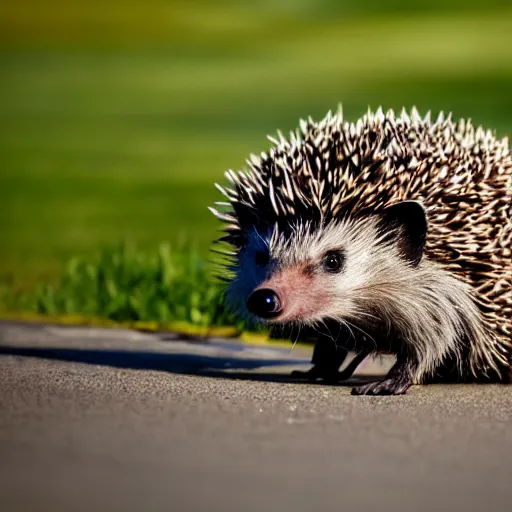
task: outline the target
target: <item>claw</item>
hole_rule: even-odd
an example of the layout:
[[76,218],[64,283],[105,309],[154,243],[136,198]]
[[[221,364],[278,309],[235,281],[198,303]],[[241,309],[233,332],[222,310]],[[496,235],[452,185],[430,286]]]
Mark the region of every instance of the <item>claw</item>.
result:
[[371,383],[357,387],[352,389],[351,395],[401,395],[405,394],[411,385],[409,382],[404,383],[393,379],[386,379],[381,381]]

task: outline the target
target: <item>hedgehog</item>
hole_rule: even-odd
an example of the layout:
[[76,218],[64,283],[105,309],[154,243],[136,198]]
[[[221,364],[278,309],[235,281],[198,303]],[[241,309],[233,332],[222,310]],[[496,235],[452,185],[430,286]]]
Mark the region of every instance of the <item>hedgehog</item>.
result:
[[[454,120],[452,115],[421,116],[416,108],[399,112],[369,109],[356,123],[344,121],[341,106],[317,123],[310,117],[286,138],[279,130],[270,149],[259,156],[251,155],[244,170],[225,172],[229,185],[215,185],[225,198],[209,210],[224,223],[218,242],[227,247],[223,278],[228,282],[225,297],[230,309],[248,321],[262,323],[285,332],[319,332],[309,372],[294,372],[294,376],[311,380],[346,381],[368,355],[391,353],[397,360],[384,378],[352,388],[352,395],[401,395],[413,385],[440,382],[509,382],[512,371],[512,158],[507,137],[499,140],[493,131],[474,126],[469,119]],[[350,352],[357,354],[344,371],[339,370]]]

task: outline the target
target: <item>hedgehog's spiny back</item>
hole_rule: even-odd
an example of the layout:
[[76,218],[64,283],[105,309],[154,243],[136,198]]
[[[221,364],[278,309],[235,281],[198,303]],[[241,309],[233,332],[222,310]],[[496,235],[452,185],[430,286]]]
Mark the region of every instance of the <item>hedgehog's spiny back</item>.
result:
[[242,243],[244,227],[278,224],[283,230],[298,218],[314,226],[347,215],[373,213],[390,204],[405,199],[421,201],[427,209],[430,225],[426,255],[440,262],[473,285],[488,312],[488,320],[496,324],[492,327],[512,337],[512,260],[510,248],[512,244],[512,160],[507,139],[497,140],[492,132],[474,127],[469,121],[461,120],[456,123],[441,115],[432,123],[429,114],[422,119],[414,108],[410,115],[404,111],[397,117],[390,110],[385,116],[380,109],[375,113],[370,112],[356,123],[344,123],[341,111],[334,115],[330,113],[317,124],[310,119],[300,122],[300,129],[285,140],[281,133],[268,153],[248,160],[249,171],[236,173],[230,171],[226,174],[233,188],[218,188],[229,198],[229,203],[219,203],[232,208],[231,212],[212,211],[227,223],[225,240],[237,246]]

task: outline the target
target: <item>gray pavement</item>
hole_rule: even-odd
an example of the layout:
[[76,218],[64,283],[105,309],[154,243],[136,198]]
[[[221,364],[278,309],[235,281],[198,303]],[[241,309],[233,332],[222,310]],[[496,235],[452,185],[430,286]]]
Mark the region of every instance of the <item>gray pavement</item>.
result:
[[[495,385],[415,387],[404,397],[351,397],[350,387],[295,383],[287,376],[292,368],[308,367],[309,351],[244,346],[220,339],[209,342],[185,341],[170,335],[152,335],[130,331],[5,324],[0,324],[0,505],[2,511],[120,510],[125,511],[250,511],[255,510],[335,511],[512,511],[512,387]],[[357,378],[361,380],[386,369],[391,361],[367,362]]]

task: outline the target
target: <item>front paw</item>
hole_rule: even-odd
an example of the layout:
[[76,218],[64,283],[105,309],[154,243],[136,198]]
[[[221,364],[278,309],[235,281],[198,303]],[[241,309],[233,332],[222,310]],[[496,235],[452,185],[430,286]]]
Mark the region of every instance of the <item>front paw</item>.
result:
[[290,375],[294,378],[309,382],[315,382],[319,380],[323,381],[323,383],[330,385],[334,385],[349,379],[352,375],[347,373],[334,371],[321,371],[314,368],[308,371],[293,371]]
[[314,367],[312,369],[307,371],[303,371],[295,370],[291,372],[291,376],[294,378],[302,380],[314,382],[315,381],[319,378],[319,375],[314,371]]
[[409,382],[402,382],[392,379],[386,379],[381,381],[371,383],[361,386],[352,389],[351,395],[404,395],[412,384]]
[[307,381],[314,382],[319,379],[323,378],[324,372],[317,366],[313,366],[310,370],[306,371],[302,371],[296,370],[291,372],[291,376],[294,378]]
[[335,370],[330,371],[325,368],[317,366],[313,366],[310,370],[306,371],[292,371],[291,376],[298,379],[313,382],[320,380],[333,384],[339,382],[341,373]]

